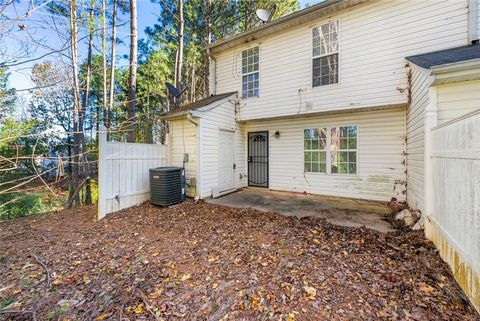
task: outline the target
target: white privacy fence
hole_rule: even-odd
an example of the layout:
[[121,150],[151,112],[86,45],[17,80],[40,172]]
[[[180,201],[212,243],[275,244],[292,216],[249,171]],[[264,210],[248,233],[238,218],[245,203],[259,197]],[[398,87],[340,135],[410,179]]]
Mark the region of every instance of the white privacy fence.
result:
[[166,165],[167,161],[167,150],[165,145],[128,143],[107,142],[106,132],[102,131],[99,135],[99,157],[98,184],[99,188],[98,203],[98,218],[102,218],[107,214],[142,203],[149,199],[149,169]]
[[427,236],[434,242],[444,260],[449,264],[458,282],[477,308],[480,309],[480,109],[469,114],[433,128],[431,132],[432,142],[431,160],[432,172],[432,213],[426,225]]

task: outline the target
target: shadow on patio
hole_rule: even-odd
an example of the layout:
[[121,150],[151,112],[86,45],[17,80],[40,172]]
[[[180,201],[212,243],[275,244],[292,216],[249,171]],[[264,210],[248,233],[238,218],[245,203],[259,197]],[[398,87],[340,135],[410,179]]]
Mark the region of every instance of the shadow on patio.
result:
[[364,226],[370,229],[385,233],[393,231],[391,224],[385,220],[386,216],[391,213],[391,209],[383,202],[369,201],[349,198],[315,195],[306,195],[297,193],[285,192],[256,188],[248,188],[214,199],[208,199],[207,202],[214,204],[223,205],[238,208],[252,208],[263,211],[273,211],[288,216],[296,216],[301,217],[308,216],[312,216],[324,218],[332,224],[350,227],[359,227]]

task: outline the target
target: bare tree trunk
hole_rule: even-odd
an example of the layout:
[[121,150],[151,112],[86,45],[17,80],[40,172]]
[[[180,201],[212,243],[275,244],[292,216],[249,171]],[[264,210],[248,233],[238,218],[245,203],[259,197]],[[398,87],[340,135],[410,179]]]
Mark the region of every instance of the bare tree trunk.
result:
[[[212,13],[212,0],[207,0],[206,9],[205,21],[206,23],[206,38],[207,46],[211,45],[212,39],[212,23],[211,19]],[[209,96],[210,94],[209,82],[210,72],[211,58],[209,50],[205,50],[206,56],[205,62],[204,81],[204,90],[205,96]]]
[[[184,26],[183,4],[183,0],[178,0],[178,40],[176,68],[176,85],[177,89],[181,90],[183,59],[183,48]],[[180,97],[177,101],[177,105],[181,102]]]
[[137,62],[137,13],[136,0],[130,0],[130,23],[131,31],[130,58],[129,74],[128,95],[128,115],[129,127],[127,141],[130,142],[135,142],[135,124],[136,102],[136,84]]
[[[89,16],[89,37],[87,59],[87,66],[85,84],[82,100],[81,115],[80,120],[82,125],[83,124],[84,114],[87,108],[88,104],[88,100],[90,87],[90,83],[92,63],[93,35],[94,25],[94,17],[95,1],[91,0],[91,6]],[[86,179],[86,183],[85,204],[90,205],[92,202],[90,179]],[[88,156],[87,158],[86,154],[84,159],[88,161],[85,162],[83,171],[85,175],[89,176]],[[99,115],[97,111],[97,127],[98,125],[98,119]],[[83,125],[80,127],[83,129]],[[82,140],[82,146],[83,144],[83,138]],[[97,131],[98,133],[98,126]]]
[[[114,90],[115,68],[115,60],[116,38],[116,31],[117,25],[116,27],[117,13],[117,0],[113,0],[113,7],[112,28],[111,51],[110,79],[109,90],[110,90],[108,111],[106,111],[105,118],[106,119],[105,126],[109,131],[111,119],[111,114],[113,109],[114,97]],[[108,135],[108,131],[107,134]]]
[[[106,43],[106,0],[102,0],[102,69],[103,91],[103,97],[102,112],[106,114],[107,108],[107,57],[106,50],[107,52]],[[98,135],[99,125],[101,121],[100,114],[101,113],[97,113],[97,120],[96,124],[97,134],[97,143],[98,141]]]
[[83,135],[82,114],[80,102],[80,97],[78,70],[77,25],[77,4],[76,0],[70,0],[70,28],[71,56],[73,80],[72,79],[73,102],[73,131],[74,129],[73,138],[73,153],[71,194],[70,195],[73,199],[69,200],[69,204],[80,205],[80,199],[78,191],[80,179],[80,166],[79,166],[82,147]]
[[196,88],[196,79],[195,68],[195,64],[193,61],[192,64],[191,69],[192,67],[191,74],[191,84],[190,93],[191,95],[190,102],[195,102]]

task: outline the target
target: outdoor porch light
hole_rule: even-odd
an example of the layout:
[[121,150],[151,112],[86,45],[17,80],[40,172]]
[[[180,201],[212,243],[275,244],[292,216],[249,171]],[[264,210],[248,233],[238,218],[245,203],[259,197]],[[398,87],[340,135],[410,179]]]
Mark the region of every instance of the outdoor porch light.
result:
[[277,130],[274,135],[274,137],[278,139],[280,136],[280,132]]

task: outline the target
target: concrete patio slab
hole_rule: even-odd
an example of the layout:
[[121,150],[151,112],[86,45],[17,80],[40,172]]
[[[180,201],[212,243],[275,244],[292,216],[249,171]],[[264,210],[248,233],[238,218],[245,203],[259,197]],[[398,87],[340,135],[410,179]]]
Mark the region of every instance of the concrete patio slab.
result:
[[297,193],[274,191],[256,188],[247,188],[218,198],[205,200],[210,203],[238,208],[252,208],[263,211],[274,211],[287,216],[296,216],[300,217],[309,216],[314,216],[324,218],[332,224],[349,227],[359,227],[364,226],[370,229],[385,233],[393,231],[391,224],[385,220],[385,216],[392,212],[386,203],[362,200],[329,196],[311,195],[306,195]]

